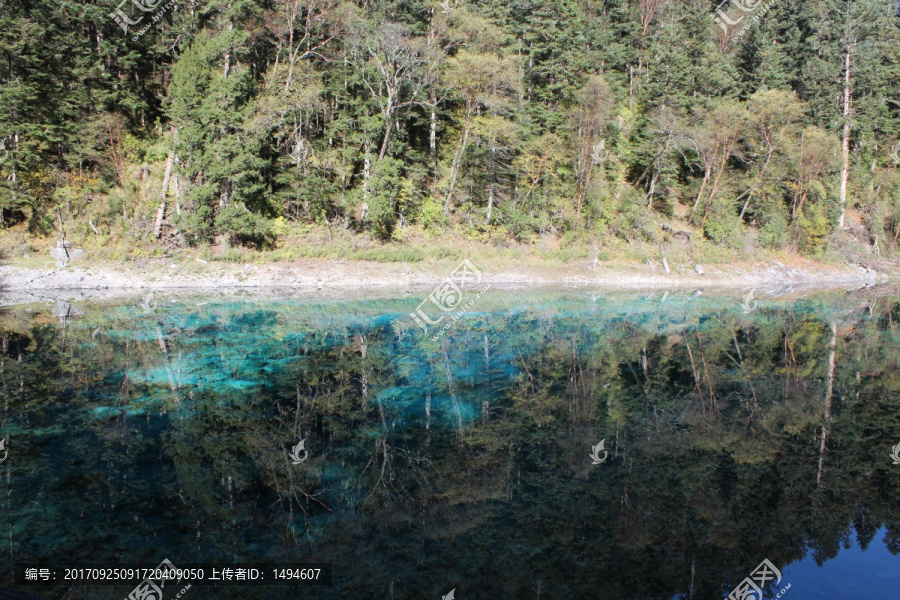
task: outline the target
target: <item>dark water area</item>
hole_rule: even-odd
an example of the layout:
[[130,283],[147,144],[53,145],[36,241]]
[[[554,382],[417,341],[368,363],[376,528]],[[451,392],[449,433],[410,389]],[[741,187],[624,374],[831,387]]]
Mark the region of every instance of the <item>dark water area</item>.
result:
[[[172,564],[331,563],[332,586],[191,585],[182,598],[442,599],[547,599],[719,599],[728,597],[767,560],[780,576],[762,577],[766,597],[900,600],[900,465],[890,456],[900,441],[900,292],[872,289],[760,300],[750,312],[729,295],[683,293],[602,293],[581,290],[486,292],[438,340],[407,317],[426,296],[339,299],[163,296],[126,301],[84,301],[74,311],[52,304],[5,307],[0,314],[0,437],[6,440],[0,463],[0,586],[55,600],[127,598],[136,583],[102,587],[63,583],[19,585],[12,578],[15,564]],[[166,587],[164,599],[174,598],[179,588]]]

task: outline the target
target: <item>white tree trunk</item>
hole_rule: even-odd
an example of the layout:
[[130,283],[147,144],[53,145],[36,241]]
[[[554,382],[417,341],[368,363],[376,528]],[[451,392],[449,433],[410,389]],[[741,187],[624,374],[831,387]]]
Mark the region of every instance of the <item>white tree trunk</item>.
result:
[[181,215],[181,203],[180,205],[181,198],[181,194],[179,178],[177,172],[174,176],[174,190],[175,194],[176,202],[175,206],[177,215]]
[[827,374],[824,413],[824,421],[822,428],[820,442],[817,475],[817,491],[820,486],[824,463],[824,453],[826,450],[826,444],[828,432],[828,425],[831,420],[831,411],[833,392],[836,346],[836,323],[832,322],[831,326],[832,334],[829,345],[828,373]]
[[452,197],[456,182],[462,157],[468,142],[470,123],[470,117],[467,115],[463,128],[463,132],[457,149],[451,169],[450,181],[443,209],[444,214],[448,214],[452,201]]
[[165,217],[166,206],[166,202],[164,199],[159,206],[156,218],[154,233],[155,238],[160,238],[161,234],[161,229],[163,221]]
[[839,221],[839,227],[844,228],[846,203],[849,169],[850,139],[851,126],[850,119],[850,104],[851,100],[850,81],[850,64],[851,54],[848,47],[845,58],[844,96],[843,117],[844,121],[842,145],[842,163],[840,175],[840,194],[839,199],[841,211]]
[[174,150],[171,150],[168,155],[160,194],[161,198],[165,199],[168,190],[173,167],[174,163],[174,156],[175,158]]

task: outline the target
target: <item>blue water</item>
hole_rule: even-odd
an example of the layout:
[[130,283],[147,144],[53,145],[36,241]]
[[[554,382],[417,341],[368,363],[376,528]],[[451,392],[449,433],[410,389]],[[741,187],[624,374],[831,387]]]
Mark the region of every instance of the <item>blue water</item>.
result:
[[[83,302],[84,315],[62,320],[52,316],[53,304],[13,306],[1,314],[0,437],[8,437],[8,456],[0,465],[0,585],[49,598],[124,598],[134,586],[16,585],[12,565],[73,563],[331,563],[333,585],[260,587],[193,585],[184,598],[443,598],[453,589],[456,598],[722,599],[767,558],[784,576],[765,590],[770,598],[790,583],[782,598],[898,598],[900,568],[900,468],[888,456],[900,438],[898,303],[890,289],[762,299],[748,315],[731,295],[495,290],[484,295],[439,339],[407,320],[421,297],[312,299],[172,296],[148,311],[139,300]],[[290,451],[302,439],[309,457],[293,465]],[[602,440],[598,464],[589,456]]]
[[852,535],[845,546],[834,556],[824,561],[818,561],[811,556],[791,564],[786,569],[786,581],[791,583],[794,589],[803,591],[797,597],[819,598],[825,600],[851,598],[862,600],[900,600],[900,574],[896,553],[891,553],[886,546],[884,538],[886,532],[883,527],[878,532],[873,543],[864,550],[860,547],[856,534]]

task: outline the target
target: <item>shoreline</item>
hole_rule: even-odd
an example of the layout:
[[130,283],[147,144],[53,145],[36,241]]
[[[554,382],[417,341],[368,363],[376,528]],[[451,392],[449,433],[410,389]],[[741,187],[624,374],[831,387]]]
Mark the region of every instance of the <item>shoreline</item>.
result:
[[[355,293],[421,290],[437,285],[453,272],[454,264],[389,263],[319,260],[285,263],[250,264],[210,262],[189,259],[163,264],[110,263],[84,264],[75,263],[65,268],[30,268],[14,265],[0,265],[0,304],[4,305],[58,298],[105,296],[131,296],[152,291],[205,293],[211,291],[270,290],[278,292]],[[890,270],[879,272],[867,267],[831,266],[796,257],[785,263],[730,264],[702,266],[702,275],[684,266],[676,267],[668,274],[646,264],[562,264],[557,268],[523,266],[494,268],[481,265],[481,282],[499,288],[595,288],[608,290],[747,289],[753,288],[785,293],[800,290],[819,290],[860,287],[888,284],[898,279]]]

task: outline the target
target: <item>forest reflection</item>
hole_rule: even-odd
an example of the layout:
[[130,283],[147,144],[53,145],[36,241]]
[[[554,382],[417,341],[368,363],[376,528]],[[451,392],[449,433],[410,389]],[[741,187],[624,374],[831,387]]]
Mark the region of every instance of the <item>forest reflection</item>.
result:
[[[303,591],[310,598],[439,598],[455,587],[458,598],[723,598],[765,558],[780,568],[806,556],[827,565],[844,547],[883,544],[895,558],[900,552],[900,469],[888,456],[900,437],[895,318],[900,306],[893,291],[871,290],[761,301],[748,315],[734,298],[683,293],[489,292],[437,342],[405,320],[420,298],[315,300],[172,296],[152,305],[94,300],[63,311],[51,304],[11,307],[0,313],[1,437],[8,436],[8,459],[0,464],[2,580],[9,588],[13,562],[120,562],[309,561],[334,563],[334,586]],[[190,598],[284,598],[276,588],[191,588]],[[79,588],[69,598],[122,598],[129,589]],[[289,452],[302,439],[307,459],[294,465]],[[60,598],[68,587],[33,588],[48,598]],[[880,585],[860,571],[858,587]],[[599,465],[589,453],[602,440]]]

